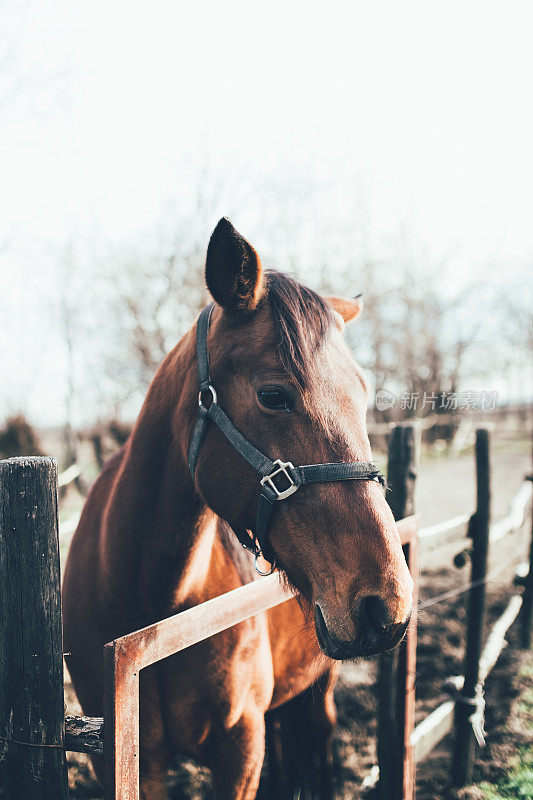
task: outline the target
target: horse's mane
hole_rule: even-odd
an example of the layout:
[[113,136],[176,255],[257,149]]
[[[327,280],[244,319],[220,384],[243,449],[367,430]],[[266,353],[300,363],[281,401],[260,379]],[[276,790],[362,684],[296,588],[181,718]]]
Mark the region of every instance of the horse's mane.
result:
[[277,338],[277,344],[282,364],[287,373],[303,388],[308,388],[316,372],[313,368],[316,353],[333,319],[332,310],[325,300],[312,290],[306,287],[287,275],[272,270],[266,272],[267,298],[270,305]]

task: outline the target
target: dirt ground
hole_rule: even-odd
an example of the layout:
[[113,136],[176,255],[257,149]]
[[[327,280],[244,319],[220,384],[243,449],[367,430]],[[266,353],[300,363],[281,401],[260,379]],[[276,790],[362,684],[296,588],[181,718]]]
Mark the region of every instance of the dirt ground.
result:
[[[344,663],[336,693],[339,719],[335,743],[338,779],[337,800],[361,797],[361,783],[371,766],[376,763],[375,740],[377,705],[375,685],[377,662]],[[478,753],[474,783],[485,780],[496,782],[504,775],[510,758],[518,749],[533,743],[532,735],[523,730],[514,713],[515,702],[524,688],[524,679],[518,676],[524,665],[533,668],[533,655],[519,650],[515,625],[508,634],[508,646],[486,683],[486,717],[487,747]],[[442,688],[445,677],[461,674],[464,642],[465,594],[420,611],[417,660],[416,709],[417,722],[447,698]],[[474,455],[470,452],[459,456],[423,458],[417,483],[417,507],[423,527],[472,510],[475,505]],[[531,470],[529,441],[511,438],[494,443],[492,455],[493,520],[497,520],[508,512],[510,501],[519,489],[525,474]],[[484,797],[475,786],[455,793],[449,786],[451,743],[448,736],[417,769],[417,800],[480,800]],[[420,601],[468,581],[468,566],[460,570],[453,566],[452,558],[461,547],[460,532],[458,542],[421,551]],[[208,795],[209,779],[207,772],[188,762],[180,762],[170,776],[169,789],[173,800],[200,800]],[[102,794],[92,777],[88,761],[83,755],[69,754],[70,797],[80,800],[99,800]],[[494,545],[489,561],[489,569],[499,568],[511,559],[523,560],[527,553],[530,523],[519,532]],[[493,583],[488,584],[488,628],[504,609],[510,597],[514,563],[501,572]],[[67,687],[66,694],[69,713],[81,713],[71,689]]]

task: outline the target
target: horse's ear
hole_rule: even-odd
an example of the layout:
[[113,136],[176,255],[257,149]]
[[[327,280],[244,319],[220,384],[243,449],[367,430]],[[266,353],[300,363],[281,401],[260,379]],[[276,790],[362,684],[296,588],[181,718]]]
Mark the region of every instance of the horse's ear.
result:
[[211,237],[207,251],[205,277],[207,287],[213,299],[229,313],[236,315],[248,314],[256,308],[264,292],[264,281],[262,267],[256,251],[236,230],[228,219],[222,218],[218,223]]
[[346,324],[354,320],[361,312],[363,308],[363,297],[361,293],[352,299],[349,298],[329,297],[325,298],[333,308],[342,318]]

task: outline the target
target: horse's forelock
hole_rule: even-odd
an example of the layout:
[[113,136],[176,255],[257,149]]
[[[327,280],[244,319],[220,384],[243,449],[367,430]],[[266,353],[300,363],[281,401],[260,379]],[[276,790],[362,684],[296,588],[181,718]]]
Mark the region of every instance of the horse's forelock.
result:
[[271,308],[278,350],[283,367],[286,371],[303,389],[308,388],[316,381],[316,367],[315,356],[333,320],[333,312],[327,302],[311,289],[302,285],[295,280],[277,271],[268,271],[266,275],[267,287],[267,299]]

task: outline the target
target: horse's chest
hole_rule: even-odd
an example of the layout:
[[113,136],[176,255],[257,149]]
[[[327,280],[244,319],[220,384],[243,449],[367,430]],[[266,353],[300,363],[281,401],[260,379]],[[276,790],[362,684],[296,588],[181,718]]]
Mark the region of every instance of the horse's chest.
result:
[[247,710],[268,707],[273,688],[273,673],[266,618],[261,616],[236,626],[166,660],[158,666],[158,680],[161,710],[172,750],[187,753],[201,759],[214,731],[231,728]]
[[268,612],[270,640],[274,674],[274,690],[271,702],[271,707],[279,705],[304,691],[331,667],[331,661],[321,653],[312,621],[308,620],[297,602],[294,599]]

